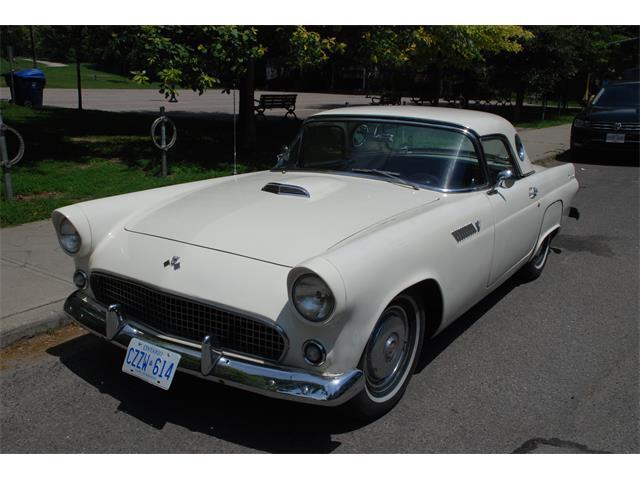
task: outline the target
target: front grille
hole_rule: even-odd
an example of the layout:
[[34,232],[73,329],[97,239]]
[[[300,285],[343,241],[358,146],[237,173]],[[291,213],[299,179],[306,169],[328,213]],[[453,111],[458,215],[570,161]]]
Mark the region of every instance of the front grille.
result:
[[159,291],[132,281],[101,273],[92,273],[90,277],[91,287],[97,301],[106,305],[119,304],[125,317],[129,314],[138,321],[168,335],[180,337],[200,343],[206,335],[214,335],[222,349],[274,361],[279,360],[282,356],[286,345],[282,334],[274,327],[262,322],[218,308]]
[[617,124],[614,122],[597,122],[591,123],[591,128],[599,130],[604,130],[626,132],[632,132],[640,130],[640,123],[623,123]]

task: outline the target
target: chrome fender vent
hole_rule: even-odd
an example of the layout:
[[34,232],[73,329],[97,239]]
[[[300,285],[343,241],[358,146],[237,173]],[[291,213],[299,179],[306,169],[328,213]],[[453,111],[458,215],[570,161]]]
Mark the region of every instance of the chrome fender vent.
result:
[[299,186],[274,182],[270,182],[265,185],[261,190],[263,191],[280,195],[284,195],[301,196],[309,198],[310,196],[309,192],[304,188]]
[[453,236],[458,243],[475,234],[479,232],[480,228],[480,222],[474,223],[476,224],[470,223],[452,232]]

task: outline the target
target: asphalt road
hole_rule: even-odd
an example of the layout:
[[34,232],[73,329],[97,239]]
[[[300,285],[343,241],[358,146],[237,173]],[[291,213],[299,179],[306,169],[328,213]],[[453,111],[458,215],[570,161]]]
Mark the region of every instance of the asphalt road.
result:
[[5,452],[198,452],[216,453],[262,451],[271,452],[468,452],[578,452],[639,452],[639,365],[638,332],[639,187],[637,163],[612,165],[614,156],[602,156],[602,162],[576,164],[581,188],[574,202],[583,215],[578,222],[571,220],[553,245],[555,249],[541,278],[529,284],[507,283],[429,344],[402,402],[383,418],[365,425],[352,422],[339,411],[275,401],[178,374],[168,393],[120,372],[124,352],[74,328],[36,338],[3,351],[0,365],[1,409],[0,451]]

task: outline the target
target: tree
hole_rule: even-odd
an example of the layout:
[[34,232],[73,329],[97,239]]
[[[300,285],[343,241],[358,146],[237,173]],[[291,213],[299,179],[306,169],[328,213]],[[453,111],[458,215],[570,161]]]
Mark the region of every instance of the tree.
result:
[[85,44],[87,33],[90,29],[89,27],[78,25],[72,26],[51,26],[38,29],[38,36],[40,45],[48,45],[48,47],[40,49],[47,58],[74,58],[76,66],[76,77],[78,104],[78,110],[82,110],[81,72],[80,67],[83,56],[87,50]]
[[301,77],[306,69],[311,68],[316,68],[326,63],[332,54],[345,52],[346,43],[336,41],[336,37],[323,37],[317,32],[309,31],[303,26],[298,26],[290,35],[288,43],[289,45],[290,58],[289,63],[298,69]]
[[610,74],[612,52],[616,51],[615,43],[630,37],[633,31],[622,27],[600,26],[532,26],[528,28],[534,36],[524,40],[522,52],[515,55],[509,52],[498,55],[492,60],[496,73],[494,80],[512,88],[516,93],[516,121],[520,116],[526,92],[531,92],[541,95],[544,103],[551,95],[557,95],[565,105],[568,99],[570,82],[579,75],[584,75],[585,81],[589,74],[603,76]]
[[166,27],[153,26],[143,27],[139,35],[139,42],[146,54],[146,70],[134,72],[134,81],[147,82],[152,77],[158,78],[161,86],[160,91],[166,97],[177,93],[177,88],[190,88],[202,94],[208,89],[219,87],[228,93],[231,88],[240,88],[240,127],[241,137],[250,148],[255,144],[255,126],[249,118],[252,114],[253,96],[253,61],[264,54],[264,48],[257,42],[257,32],[255,28],[230,26],[194,26],[186,27],[176,26]]
[[155,77],[160,83],[160,92],[166,97],[177,93],[177,88],[190,88],[201,94],[214,87],[222,88],[227,93],[233,88],[240,88],[240,134],[244,144],[249,150],[255,147],[255,125],[253,117],[254,71],[254,61],[264,55],[266,49],[257,41],[257,29],[252,27],[233,26],[150,26],[142,28],[138,36],[138,44],[146,54],[145,69],[133,72],[135,81],[143,83]]
[[[138,38],[138,43],[146,53],[144,69],[133,72],[135,81],[147,82],[153,78],[160,82],[160,92],[168,96],[176,93],[178,88],[190,88],[201,94],[212,88],[221,88],[228,93],[231,88],[240,88],[239,117],[241,144],[248,150],[254,150],[256,140],[253,104],[255,82],[254,69],[256,60],[263,57],[272,46],[277,51],[283,43],[281,38],[286,36],[289,59],[301,71],[310,65],[317,65],[326,61],[328,55],[342,47],[332,38],[325,38],[302,27],[289,28],[261,27],[261,36],[258,28],[242,26],[175,26],[165,27],[154,26],[142,28]],[[267,38],[275,42],[268,46],[262,43]]]
[[440,97],[442,88],[441,83],[443,72],[447,69],[466,70],[484,62],[486,56],[502,52],[516,53],[522,51],[522,43],[532,37],[531,33],[519,26],[499,25],[484,25],[457,26],[446,26],[369,27],[362,32],[358,55],[371,65],[395,70],[410,65],[413,70],[425,70],[431,72],[435,81],[434,104]]

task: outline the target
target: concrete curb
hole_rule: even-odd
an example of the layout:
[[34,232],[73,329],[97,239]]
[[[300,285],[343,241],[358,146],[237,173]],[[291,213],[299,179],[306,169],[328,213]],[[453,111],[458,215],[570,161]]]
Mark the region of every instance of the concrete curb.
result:
[[[0,327],[0,349],[3,349],[18,341],[55,329],[61,328],[71,323],[71,319],[63,310],[64,300],[10,316],[3,319],[2,327]],[[11,325],[7,326],[3,325],[5,320],[11,320]]]

